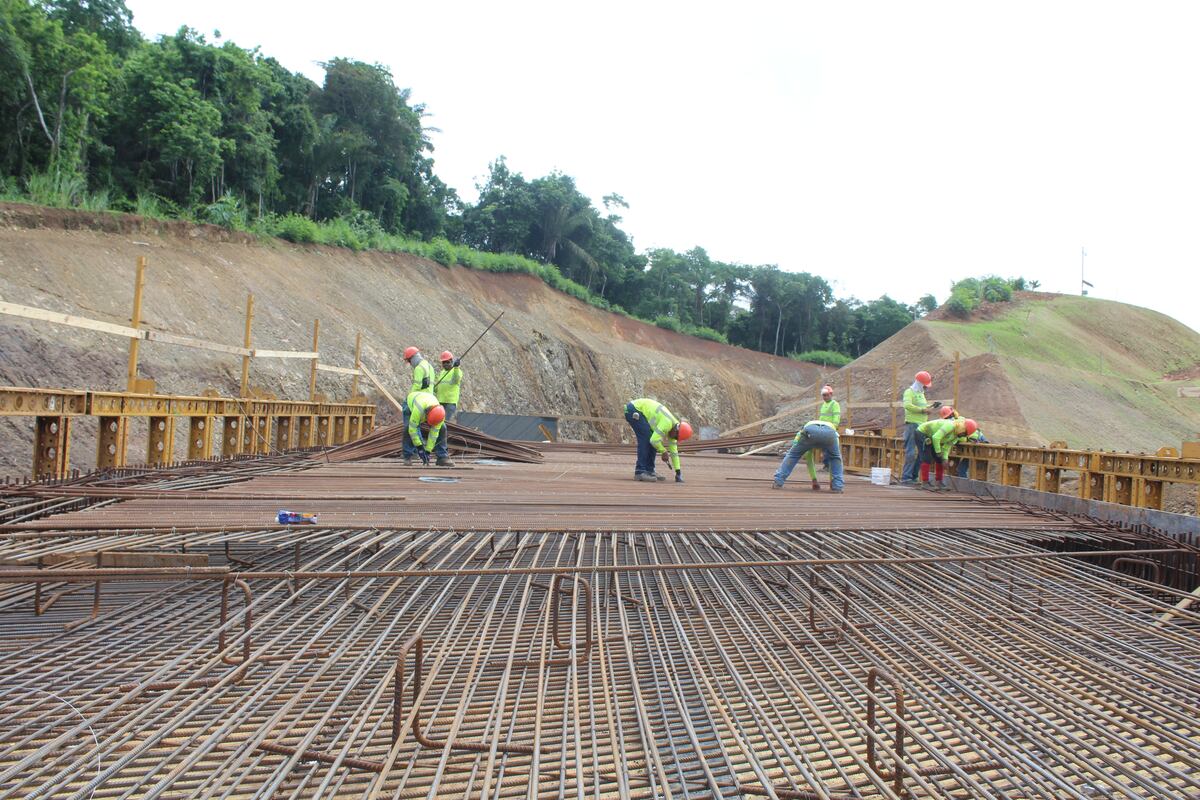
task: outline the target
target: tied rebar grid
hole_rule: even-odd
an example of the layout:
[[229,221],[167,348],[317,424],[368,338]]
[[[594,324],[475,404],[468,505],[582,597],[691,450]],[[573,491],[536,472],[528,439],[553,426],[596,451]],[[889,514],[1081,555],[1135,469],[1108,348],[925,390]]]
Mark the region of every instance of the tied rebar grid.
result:
[[[298,549],[275,532],[241,534],[234,556],[265,571],[350,572],[342,578],[176,583],[7,655],[0,670],[0,797],[561,797],[1000,798],[1190,797],[1200,794],[1200,615],[1188,611],[1155,625],[1181,594],[1069,557],[1007,561],[588,573],[589,566],[838,558],[851,559],[1028,553],[1038,532],[996,530],[793,533],[456,533],[347,529],[291,532]],[[455,567],[496,570],[462,577],[354,578],[354,572]],[[571,576],[507,575],[503,570],[530,566],[581,567]],[[220,557],[224,543],[217,537],[193,545]],[[74,594],[54,610],[71,613]]]

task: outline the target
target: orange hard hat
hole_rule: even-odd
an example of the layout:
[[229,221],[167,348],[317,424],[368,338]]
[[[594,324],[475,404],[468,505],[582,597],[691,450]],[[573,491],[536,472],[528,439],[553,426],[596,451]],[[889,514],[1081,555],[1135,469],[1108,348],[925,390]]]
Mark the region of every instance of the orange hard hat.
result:
[[693,429],[689,423],[685,421],[681,421],[677,426],[676,437],[679,441],[685,440],[691,437],[693,433]]
[[435,405],[427,410],[426,415],[426,420],[431,426],[435,426],[441,423],[445,420],[446,413],[444,407],[441,405]]
[[447,350],[442,352],[439,358],[441,362],[453,361],[454,358],[453,353]]
[[942,406],[939,413],[942,419],[947,419],[955,415],[955,409],[951,406]]
[[833,395],[834,391],[832,386],[828,384],[822,387],[821,393],[822,395],[827,394]]
[[405,349],[403,359],[407,361],[419,353],[419,348],[414,346],[410,346]]
[[976,422],[972,419],[965,419],[965,431],[967,435],[972,435],[978,430],[978,426]]
[[918,371],[915,376],[915,380],[928,388],[932,383],[932,379],[930,373],[926,371]]

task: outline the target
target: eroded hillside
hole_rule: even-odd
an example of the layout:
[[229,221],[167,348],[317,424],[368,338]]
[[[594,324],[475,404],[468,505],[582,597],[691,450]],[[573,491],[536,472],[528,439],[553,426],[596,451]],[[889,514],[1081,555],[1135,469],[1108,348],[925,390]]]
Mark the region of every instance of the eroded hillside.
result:
[[[395,394],[407,388],[408,370],[400,355],[412,343],[427,352],[460,351],[502,310],[504,317],[467,359],[463,408],[478,411],[619,417],[628,397],[654,395],[703,425],[722,427],[767,416],[780,400],[815,379],[815,367],[682,335],[599,310],[553,290],[532,276],[489,273],[441,265],[411,256],[264,241],[212,227],[0,204],[0,297],[8,301],[119,323],[128,323],[136,258],[143,254],[149,261],[142,320],[144,327],[240,345],[248,291],[255,295],[253,346],[274,349],[310,350],[314,318],[321,319],[320,349],[323,363],[352,366],[355,332],[363,332],[363,361]],[[0,385],[124,389],[127,343],[118,337],[0,317]],[[240,358],[145,341],[141,346],[141,372],[168,393],[237,392]],[[307,398],[308,362],[255,360],[251,384],[280,397]],[[10,472],[28,469],[30,424],[0,419],[0,457]],[[564,422],[563,431],[575,438],[594,438],[619,432],[622,427]],[[350,379],[322,373],[318,390],[333,399],[349,396]],[[90,437],[81,432],[72,455],[73,466],[88,466],[94,459]],[[384,400],[370,390],[384,420],[394,416]]]

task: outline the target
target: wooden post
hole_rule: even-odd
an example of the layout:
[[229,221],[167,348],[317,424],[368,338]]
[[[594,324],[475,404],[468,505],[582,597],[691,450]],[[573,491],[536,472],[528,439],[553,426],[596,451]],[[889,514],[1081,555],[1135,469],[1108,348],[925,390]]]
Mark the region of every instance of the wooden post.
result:
[[[143,292],[145,280],[146,256],[138,256],[137,260],[133,304],[131,316],[131,327],[140,328],[140,321]],[[127,374],[127,392],[133,392],[136,388],[138,368],[139,339],[130,339],[130,347]]]
[[959,409],[959,390],[960,368],[960,355],[959,351],[955,351],[953,386],[953,406],[957,412]]
[[[247,349],[251,349],[251,338],[254,302],[253,294],[248,294],[245,324],[244,341],[243,347]],[[247,355],[242,358],[241,391],[240,396],[244,398],[249,396],[249,380],[250,356]]]
[[[356,340],[354,360],[354,366],[355,370],[359,370],[361,365],[361,341],[362,339],[361,332],[356,333]],[[351,398],[357,397],[359,393],[359,376],[356,372],[352,379]]]
[[892,386],[890,399],[889,403],[891,412],[891,428],[894,432],[898,430],[896,417],[897,413],[898,391],[898,366],[892,366],[891,382]]
[[[317,374],[318,370],[319,356],[312,359],[311,366],[309,388],[309,402],[315,402]],[[319,330],[320,320],[315,318],[314,322],[312,350],[315,354],[318,350]]]
[[844,423],[842,423],[844,428],[852,427],[852,412],[851,401],[852,379],[852,371],[847,368],[846,375],[846,389],[845,406],[846,410]]

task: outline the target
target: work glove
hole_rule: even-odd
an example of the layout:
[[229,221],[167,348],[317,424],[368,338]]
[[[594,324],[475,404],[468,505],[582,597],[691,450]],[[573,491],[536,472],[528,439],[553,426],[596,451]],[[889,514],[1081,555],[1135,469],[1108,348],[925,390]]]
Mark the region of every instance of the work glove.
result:
[[932,439],[928,438],[926,438],[923,444],[927,447],[932,447],[933,443],[932,444]]
[[670,464],[670,458],[669,453],[665,452],[660,455],[663,463],[669,466]]
[[452,364],[452,366],[456,368],[460,366],[461,362],[461,359],[457,358],[455,358]]
[[939,409],[943,405],[941,401],[935,401],[931,404],[931,408],[935,409]]
[[684,480],[682,476],[681,470],[675,470],[675,483],[684,483]]
[[423,464],[427,467],[431,461],[429,452],[421,448],[418,452]]

